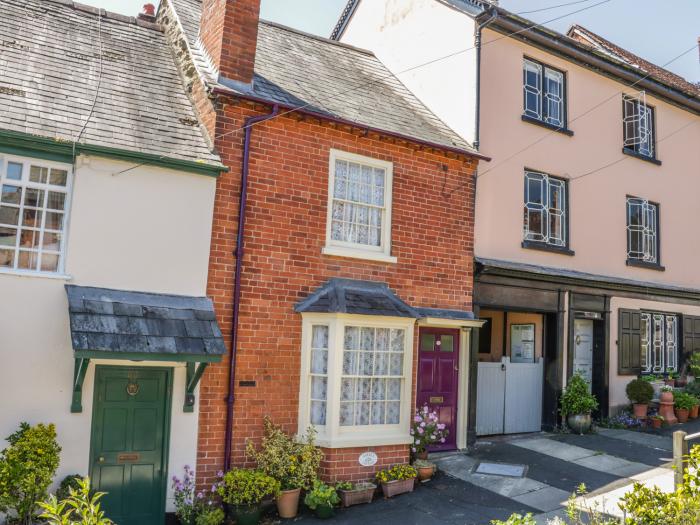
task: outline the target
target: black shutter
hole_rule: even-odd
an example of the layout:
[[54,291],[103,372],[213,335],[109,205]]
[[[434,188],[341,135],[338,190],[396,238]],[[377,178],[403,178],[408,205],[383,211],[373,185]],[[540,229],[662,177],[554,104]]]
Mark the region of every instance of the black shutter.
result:
[[641,371],[641,313],[636,310],[632,310],[618,309],[619,316],[618,323],[619,332],[618,341],[618,375],[638,375]]
[[682,369],[689,358],[693,353],[700,353],[700,317],[686,316],[682,316],[682,326],[683,334],[681,358],[679,364],[679,370],[683,370]]

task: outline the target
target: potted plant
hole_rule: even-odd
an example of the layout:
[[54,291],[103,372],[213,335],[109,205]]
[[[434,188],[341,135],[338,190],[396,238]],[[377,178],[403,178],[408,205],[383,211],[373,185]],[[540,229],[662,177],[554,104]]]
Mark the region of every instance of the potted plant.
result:
[[665,420],[663,416],[659,415],[655,415],[651,417],[652,427],[655,429],[660,429],[662,426]]
[[430,479],[434,474],[436,469],[436,465],[426,460],[418,459],[413,462],[413,465],[417,472],[417,476],[419,481],[425,481]]
[[[213,485],[211,491],[204,490],[196,491],[195,471],[185,464],[183,478],[181,479],[176,476],[172,476],[172,484],[175,506],[175,513],[178,520],[181,525],[200,525],[201,522],[212,523],[219,516],[222,522],[224,518],[223,513],[214,497],[221,482],[219,481]],[[221,471],[219,478],[224,475]]]
[[572,376],[562,394],[560,401],[560,414],[565,417],[568,425],[573,431],[581,434],[588,431],[591,426],[591,412],[598,408],[598,403],[594,395],[589,392],[588,383],[581,374],[578,372]]
[[661,387],[660,402],[665,403],[673,403],[674,399],[673,387],[666,385]]
[[626,385],[626,393],[629,399],[633,404],[634,416],[641,419],[647,417],[649,403],[652,399],[654,394],[654,390],[652,386],[649,382],[642,379],[635,379]]
[[408,492],[412,492],[414,488],[414,484],[417,473],[416,469],[410,465],[406,464],[398,464],[382,470],[377,473],[377,479],[381,486],[385,498],[390,498],[396,495]]
[[416,410],[412,422],[410,433],[414,441],[411,448],[412,453],[419,459],[427,460],[428,454],[427,448],[431,445],[439,443],[444,443],[449,432],[446,428],[445,424],[439,422],[439,418],[436,411],[430,411],[428,405],[425,405],[421,408]]
[[279,481],[259,470],[236,468],[226,473],[217,489],[217,493],[221,496],[222,500],[227,506],[227,510],[230,518],[235,518],[238,525],[258,525],[262,512],[262,503],[266,498],[278,496],[280,489]]
[[681,424],[688,422],[689,412],[697,401],[696,398],[685,392],[678,392],[674,397],[674,404],[676,416]]
[[323,453],[315,444],[315,430],[311,428],[298,440],[294,440],[278,426],[274,425],[269,418],[265,416],[264,423],[264,434],[259,451],[250,440],[247,444],[247,453],[250,458],[256,461],[258,469],[279,481],[280,485],[280,493],[276,500],[279,515],[283,518],[293,518],[297,515],[300,493],[302,489],[308,490],[316,479]]
[[671,372],[669,373],[668,373],[665,380],[665,384],[668,386],[674,387],[675,386],[676,378],[678,377],[676,373],[672,372]]
[[335,488],[326,484],[319,480],[315,480],[312,488],[306,495],[304,502],[311,510],[314,510],[317,518],[325,519],[333,517],[334,513],[333,507],[339,503],[340,499]]
[[371,502],[377,486],[370,482],[359,482],[355,483],[347,482],[341,482],[336,485],[336,489],[340,497],[342,507],[348,507],[359,504]]

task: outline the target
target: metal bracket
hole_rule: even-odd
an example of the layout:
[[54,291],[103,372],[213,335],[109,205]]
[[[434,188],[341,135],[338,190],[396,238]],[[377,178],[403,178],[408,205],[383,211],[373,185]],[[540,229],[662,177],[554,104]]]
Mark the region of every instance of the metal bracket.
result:
[[74,358],[74,375],[72,389],[72,394],[71,413],[82,413],[82,388],[84,379],[86,374],[90,359],[88,358]]
[[183,412],[194,412],[195,398],[194,391],[208,364],[207,362],[202,362],[198,364],[193,362],[188,362],[186,369],[186,377],[185,400],[183,408]]

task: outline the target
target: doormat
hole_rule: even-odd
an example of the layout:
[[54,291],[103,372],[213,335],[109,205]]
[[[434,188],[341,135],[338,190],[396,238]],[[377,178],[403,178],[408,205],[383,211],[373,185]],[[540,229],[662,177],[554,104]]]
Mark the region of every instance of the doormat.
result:
[[522,465],[501,463],[485,462],[480,462],[474,470],[474,473],[481,474],[493,475],[520,478],[524,477],[527,470],[527,465]]

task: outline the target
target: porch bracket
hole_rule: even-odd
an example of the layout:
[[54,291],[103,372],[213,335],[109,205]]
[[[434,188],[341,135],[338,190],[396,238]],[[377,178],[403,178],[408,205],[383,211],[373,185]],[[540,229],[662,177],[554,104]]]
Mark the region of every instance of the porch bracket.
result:
[[80,358],[76,357],[74,360],[74,373],[72,389],[72,394],[71,413],[82,413],[82,387],[89,363],[90,359],[88,358]]
[[185,400],[183,408],[183,412],[194,412],[195,398],[194,391],[202,376],[209,362],[194,363],[196,362],[187,362],[186,369],[186,377]]

